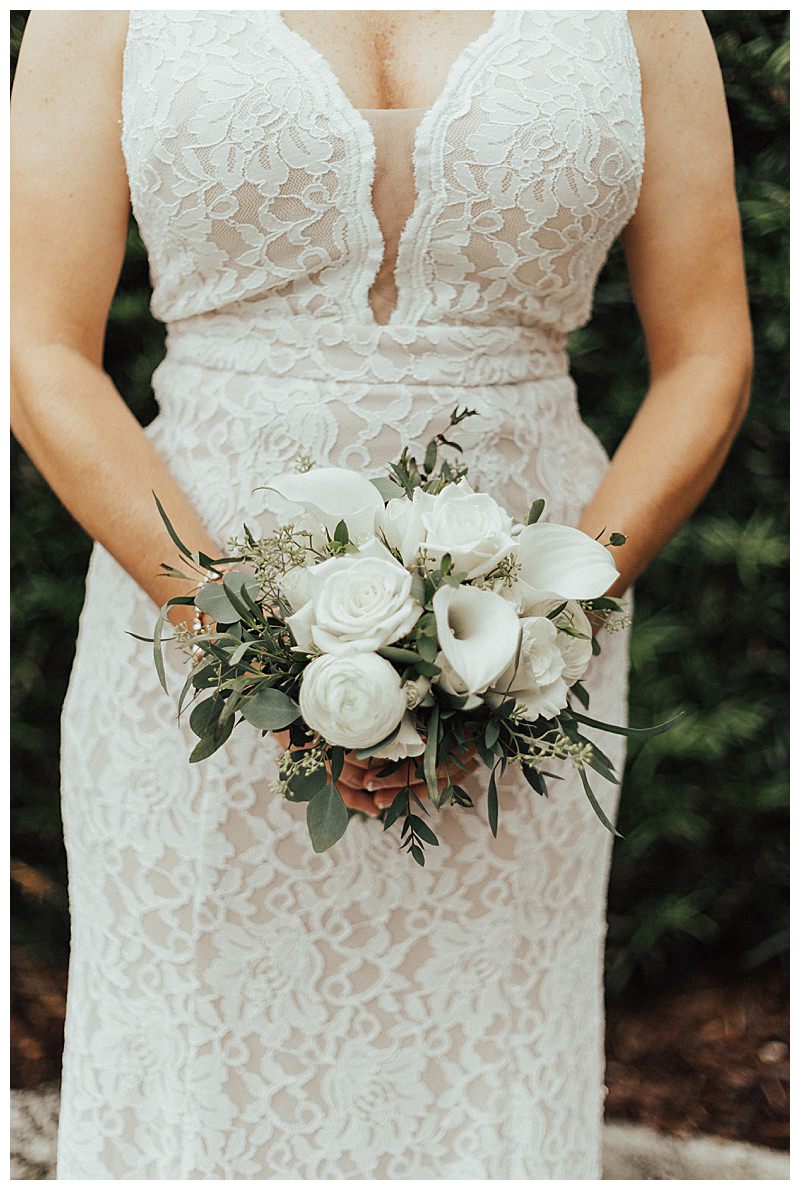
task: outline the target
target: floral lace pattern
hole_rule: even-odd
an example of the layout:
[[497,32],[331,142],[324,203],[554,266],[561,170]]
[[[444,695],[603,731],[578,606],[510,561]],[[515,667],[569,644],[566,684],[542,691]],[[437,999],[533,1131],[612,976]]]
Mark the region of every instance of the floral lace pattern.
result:
[[[272,794],[277,746],[243,723],[223,750],[197,766],[186,763],[194,737],[174,716],[185,661],[174,651],[168,662],[172,699],[160,691],[148,648],[125,633],[151,634],[156,609],[102,546],[94,545],[62,728],[62,807],[68,860],[72,935],[57,1174],[58,1178],[598,1178],[603,1103],[602,990],[605,894],[611,843],[569,768],[542,800],[511,772],[501,784],[499,838],[489,832],[482,779],[471,779],[475,811],[444,811],[424,870],[398,851],[394,831],[356,816],[331,852],[312,853],[301,808]],[[168,325],[168,354],[153,376],[160,414],[146,431],[221,543],[245,521],[254,529],[291,512],[274,493],[253,490],[303,451],[320,462],[378,473],[406,440],[423,444],[458,403],[478,410],[459,430],[472,479],[521,517],[534,497],[545,496],[549,519],[575,523],[608,466],[605,451],[580,418],[564,345],[569,332],[589,317],[594,283],[611,243],[635,210],[645,160],[639,70],[625,11],[502,11],[454,63],[442,93],[418,124],[414,153],[415,202],[397,244],[397,302],[383,325],[368,301],[386,247],[371,199],[376,147],[370,125],[349,103],[329,67],[271,11],[132,11],[125,53],[122,138],[134,208],[150,257],[154,313]],[[611,634],[585,679],[597,717],[625,722],[628,642]],[[618,790],[597,778],[598,796],[613,818]],[[601,745],[621,770],[624,742],[605,736]]]

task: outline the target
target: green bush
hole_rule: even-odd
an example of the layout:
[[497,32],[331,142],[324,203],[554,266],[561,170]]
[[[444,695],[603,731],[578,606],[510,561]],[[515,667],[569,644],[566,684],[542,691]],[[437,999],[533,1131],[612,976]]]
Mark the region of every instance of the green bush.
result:
[[[722,66],[733,126],[756,354],[751,410],[713,493],[637,584],[637,612],[632,641],[631,720],[642,724],[680,707],[689,712],[680,726],[641,749],[631,748],[619,823],[626,838],[615,846],[609,901],[608,988],[618,994],[635,975],[657,982],[713,949],[752,966],[784,953],[788,943],[787,638],[788,476],[788,11],[707,11]],[[59,810],[58,723],[72,656],[89,543],[18,448],[12,447],[12,670],[13,854],[64,885],[65,867]],[[621,245],[616,243],[599,280],[591,323],[571,336],[570,355],[585,417],[611,451],[616,446],[643,396],[647,377],[645,349],[629,290]],[[146,255],[132,223],[123,275],[110,317],[104,366],[143,423],[157,412],[148,378],[163,354],[163,328],[150,318]],[[52,907],[14,899],[13,938],[38,947],[51,961],[63,961],[68,944],[64,896]],[[17,51],[26,13],[12,13],[12,62]]]

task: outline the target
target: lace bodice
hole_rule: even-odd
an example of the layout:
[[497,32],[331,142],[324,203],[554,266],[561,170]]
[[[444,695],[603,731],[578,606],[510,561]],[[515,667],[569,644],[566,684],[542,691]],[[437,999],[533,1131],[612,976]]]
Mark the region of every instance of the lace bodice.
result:
[[[377,153],[371,124],[348,100],[327,62],[273,10],[217,11],[133,10],[125,54],[123,147],[128,165],[133,206],[151,261],[154,315],[168,323],[217,312],[285,320],[297,315],[369,323],[375,319],[367,299],[384,257],[384,238],[371,201]],[[396,268],[397,301],[388,322],[397,328],[425,324],[535,327],[556,343],[589,317],[594,282],[610,245],[636,207],[645,156],[638,59],[624,10],[498,10],[488,30],[468,45],[453,63],[440,96],[419,122],[412,156],[417,196],[399,239]]]

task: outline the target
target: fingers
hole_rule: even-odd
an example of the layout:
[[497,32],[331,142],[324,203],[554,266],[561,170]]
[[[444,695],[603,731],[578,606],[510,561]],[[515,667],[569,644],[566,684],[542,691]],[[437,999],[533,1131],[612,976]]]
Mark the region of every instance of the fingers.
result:
[[410,762],[394,772],[382,777],[378,775],[381,769],[386,762],[382,760],[373,761],[373,765],[368,768],[357,762],[351,762],[351,753],[346,753],[342,772],[342,776],[347,783],[364,789],[370,792],[381,790],[403,788],[413,777],[414,764]]
[[349,808],[361,811],[376,818],[380,811],[372,795],[360,790],[347,787],[340,781],[336,783],[344,804]]
[[[381,810],[388,808],[393,802],[398,793],[401,788],[410,788],[406,786],[400,786],[400,787],[374,793],[374,804]],[[427,797],[427,789],[424,783],[418,782],[414,782],[410,787],[412,793],[414,793],[422,800]]]

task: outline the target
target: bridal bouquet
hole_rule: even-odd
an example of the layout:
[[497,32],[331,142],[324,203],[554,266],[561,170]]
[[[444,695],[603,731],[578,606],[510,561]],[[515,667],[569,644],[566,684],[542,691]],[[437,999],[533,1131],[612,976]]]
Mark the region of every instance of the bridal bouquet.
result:
[[[474,806],[458,778],[476,752],[487,768],[487,814],[494,836],[498,828],[498,775],[516,763],[533,791],[546,796],[549,761],[566,758],[579,772],[586,795],[604,826],[614,830],[591,790],[589,769],[617,782],[610,760],[580,732],[583,725],[640,738],[666,730],[671,724],[637,730],[598,722],[584,714],[590,700],[581,680],[598,646],[589,617],[613,630],[625,624],[621,603],[605,594],[618,574],[610,552],[626,539],[612,532],[606,545],[571,527],[541,521],[545,501],[535,500],[525,524],[519,524],[489,495],[472,489],[465,466],[439,460],[442,447],[461,448],[444,435],[473,411],[453,411],[448,428],[429,443],[420,464],[406,447],[384,477],[372,480],[346,469],[312,466],[271,479],[268,486],[303,512],[264,538],[249,532],[230,542],[231,556],[214,560],[183,545],[157,500],[167,530],[188,564],[207,573],[194,596],[173,597],[161,610],[153,640],[158,673],[166,691],[161,641],[169,606],[192,603],[214,621],[207,630],[181,637],[195,658],[179,700],[179,716],[190,693],[196,698],[189,722],[199,740],[189,759],[198,762],[215,752],[243,721],[265,734],[288,729],[291,745],[280,761],[278,791],[290,801],[307,803],[307,824],[314,851],[325,851],[343,835],[351,815],[336,786],[347,749],[377,765],[380,776],[403,769],[403,781],[424,781],[433,808]],[[414,809],[430,813],[409,784],[382,813],[384,831],[404,817],[400,845],[424,865],[424,844],[438,844],[435,831]],[[218,569],[224,564],[244,563],[251,571]],[[190,577],[165,565],[165,575]]]

